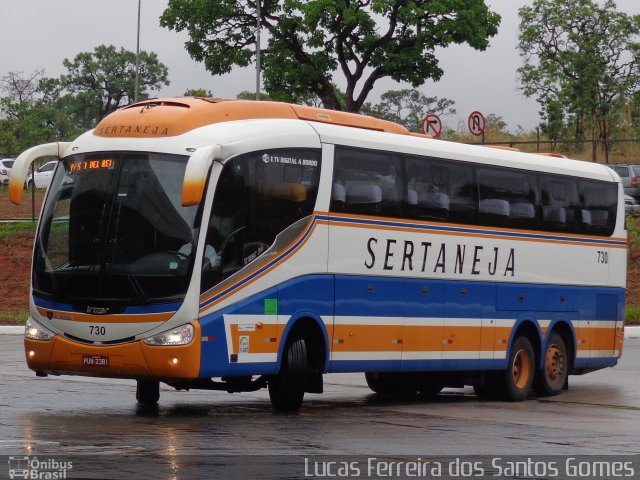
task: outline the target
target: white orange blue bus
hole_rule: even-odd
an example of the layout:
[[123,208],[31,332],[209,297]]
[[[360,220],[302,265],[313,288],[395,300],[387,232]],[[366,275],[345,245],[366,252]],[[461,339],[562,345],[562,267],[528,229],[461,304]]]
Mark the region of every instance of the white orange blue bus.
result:
[[574,160],[440,141],[412,134],[399,125],[364,116],[281,103],[177,98],[145,101],[116,111],[73,142],[41,145],[22,153],[13,167],[9,197],[19,203],[30,162],[45,156],[60,159],[42,209],[34,247],[29,319],[25,330],[25,350],[28,366],[39,375],[63,374],[136,379],[139,403],[156,405],[161,381],[177,389],[203,388],[240,392],[267,388],[277,410],[298,410],[306,393],[322,393],[325,372],[364,372],[369,386],[378,394],[431,395],[448,386],[473,385],[479,395],[521,400],[532,394],[553,396],[568,386],[567,376],[615,366],[622,350],[627,244],[622,186],[617,175],[605,166]]

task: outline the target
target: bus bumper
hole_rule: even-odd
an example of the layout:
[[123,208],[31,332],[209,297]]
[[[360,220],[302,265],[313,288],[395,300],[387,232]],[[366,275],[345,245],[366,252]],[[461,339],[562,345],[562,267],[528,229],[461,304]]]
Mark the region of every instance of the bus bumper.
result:
[[59,375],[63,374],[120,378],[150,378],[162,380],[189,379],[198,378],[200,367],[201,343],[200,326],[198,322],[193,322],[194,330],[194,338],[190,344],[177,346],[154,346],[146,345],[143,340],[117,345],[90,345],[72,341],[59,335],[50,340],[42,340],[24,339],[25,354],[28,367],[40,374],[48,374]]

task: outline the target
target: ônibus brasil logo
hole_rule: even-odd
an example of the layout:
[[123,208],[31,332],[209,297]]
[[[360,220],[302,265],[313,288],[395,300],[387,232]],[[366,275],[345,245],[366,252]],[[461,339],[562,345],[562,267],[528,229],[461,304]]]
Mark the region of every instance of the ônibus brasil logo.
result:
[[72,462],[68,461],[61,461],[51,458],[44,460],[40,460],[36,457],[22,456],[10,456],[8,461],[9,465],[9,479],[16,479],[53,480],[63,480],[67,478],[67,472],[73,468]]

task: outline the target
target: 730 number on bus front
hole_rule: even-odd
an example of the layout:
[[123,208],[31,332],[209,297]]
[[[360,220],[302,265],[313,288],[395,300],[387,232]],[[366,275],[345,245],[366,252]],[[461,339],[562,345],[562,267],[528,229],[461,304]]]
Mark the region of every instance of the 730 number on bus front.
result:
[[597,253],[597,263],[600,264],[608,264],[608,251],[604,251],[598,250]]
[[90,334],[94,336],[102,336],[106,335],[106,327],[104,326],[91,325],[89,326],[90,332]]

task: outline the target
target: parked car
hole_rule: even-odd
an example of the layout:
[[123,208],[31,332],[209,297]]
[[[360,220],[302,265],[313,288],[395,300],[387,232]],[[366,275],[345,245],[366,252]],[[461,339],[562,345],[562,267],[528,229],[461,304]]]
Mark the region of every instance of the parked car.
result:
[[629,195],[625,195],[624,197],[625,205],[625,212],[628,213],[632,214],[636,214],[640,213],[640,205],[638,205],[635,199]]
[[11,171],[14,161],[14,159],[9,158],[5,158],[0,160],[0,183],[5,185],[9,183],[9,179]]
[[624,164],[607,165],[618,173],[622,181],[625,194],[632,196],[635,200],[640,200],[640,165]]
[[36,188],[47,188],[52,179],[54,170],[58,161],[51,161],[46,163],[39,168],[34,172],[34,178],[29,174],[25,183],[26,188],[31,188],[34,183]]

